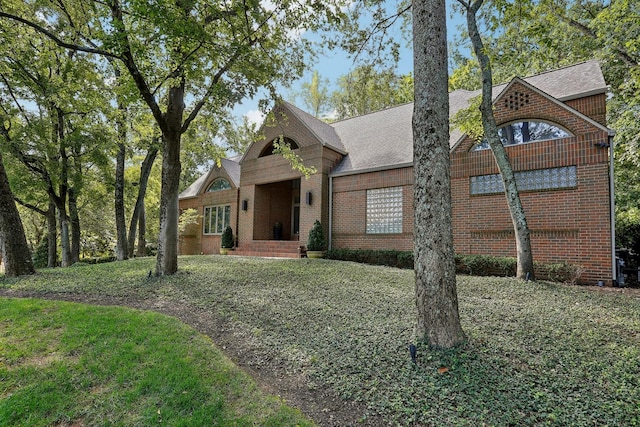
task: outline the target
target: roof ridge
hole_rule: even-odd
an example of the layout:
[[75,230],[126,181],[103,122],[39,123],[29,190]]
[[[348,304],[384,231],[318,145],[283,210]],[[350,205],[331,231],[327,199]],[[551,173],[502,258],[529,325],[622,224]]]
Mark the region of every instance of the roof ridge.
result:
[[[587,60],[572,64],[563,66],[558,68],[555,68],[544,71],[524,77],[518,76],[514,76],[520,78],[524,80],[546,74],[553,73],[563,70],[580,66],[589,63],[595,63],[599,64],[599,61],[596,59],[590,59],[592,60]],[[504,82],[507,83],[509,82]]]
[[361,114],[334,121],[328,124],[332,126],[337,123],[339,123],[353,119],[364,117],[368,115],[374,114],[405,106],[409,104],[413,104],[415,102],[413,101],[408,101],[410,102],[406,102],[399,104],[395,105],[386,107],[382,109]]

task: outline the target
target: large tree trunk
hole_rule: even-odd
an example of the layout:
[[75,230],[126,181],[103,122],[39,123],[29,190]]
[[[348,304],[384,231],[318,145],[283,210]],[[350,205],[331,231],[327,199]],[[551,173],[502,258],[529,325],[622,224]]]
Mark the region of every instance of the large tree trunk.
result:
[[76,194],[74,188],[70,188],[68,194],[68,198],[71,238],[71,264],[80,261],[80,252],[81,230]]
[[180,133],[167,136],[162,135],[164,142],[160,209],[160,231],[158,239],[158,248],[156,264],[156,275],[161,276],[174,274],[177,270],[178,240],[178,191],[181,166],[179,153],[180,149]]
[[55,204],[51,197],[49,199],[49,206],[46,217],[47,218],[48,240],[48,256],[47,267],[51,268],[56,267],[57,263],[57,236],[56,213],[56,209]]
[[69,219],[67,214],[66,209],[61,209],[58,205],[58,219],[60,232],[61,248],[61,267],[67,267],[71,265],[71,254],[69,226]]
[[58,213],[58,220],[60,229],[61,249],[62,254],[61,259],[61,267],[69,267],[72,263],[71,247],[70,242],[69,218],[66,205],[68,194],[68,156],[65,142],[64,115],[61,109],[52,104],[50,112],[53,119],[52,135],[53,141],[58,142],[58,153],[60,169],[60,174],[58,187],[60,195],[56,195],[53,186],[48,188],[49,193],[55,200]]
[[35,272],[31,255],[26,239],[22,222],[11,190],[1,154],[0,152],[0,254],[3,258],[4,267],[6,276],[12,277],[29,274],[33,274]]
[[414,160],[414,260],[416,299],[418,313],[417,330],[418,338],[426,341],[430,346],[438,348],[450,348],[464,342],[465,336],[460,324],[458,309],[451,216],[449,137],[449,113],[445,0],[413,1],[414,87],[415,98],[413,116]]
[[183,77],[180,83],[169,90],[169,96],[167,110],[164,115],[166,126],[163,130],[163,160],[160,211],[160,231],[158,241],[158,250],[156,264],[156,275],[160,276],[174,274],[177,270],[178,242],[178,221],[179,217],[178,206],[179,185],[181,169],[180,156],[180,149],[182,130],[182,118],[184,110],[184,92],[185,82]]
[[475,53],[479,60],[482,72],[482,98],[481,109],[484,134],[490,146],[503,180],[505,190],[505,194],[513,224],[516,241],[517,267],[517,278],[535,280],[533,260],[529,230],[524,209],[521,202],[514,175],[508,155],[501,141],[493,112],[492,84],[492,72],[489,58],[485,51],[476,23],[476,14],[484,0],[477,0],[467,7],[467,21],[469,34]]
[[[124,192],[124,182],[125,160],[126,148],[122,138],[118,144],[118,152],[116,158],[115,189],[115,209],[116,231],[117,240],[116,247],[116,259],[119,261],[126,260],[129,256],[127,237],[125,213]],[[122,130],[123,126],[120,122],[118,125],[119,131],[119,138],[122,137]]]
[[[128,239],[128,256],[133,257],[136,235],[136,229],[139,221],[142,221],[140,237],[144,241],[145,237],[144,232],[145,223],[144,218],[144,201],[148,184],[149,177],[156,157],[158,152],[157,148],[153,147],[149,149],[141,166],[137,197],[129,228]],[[140,254],[139,244],[137,256],[145,256]],[[146,245],[145,241],[142,248]]]

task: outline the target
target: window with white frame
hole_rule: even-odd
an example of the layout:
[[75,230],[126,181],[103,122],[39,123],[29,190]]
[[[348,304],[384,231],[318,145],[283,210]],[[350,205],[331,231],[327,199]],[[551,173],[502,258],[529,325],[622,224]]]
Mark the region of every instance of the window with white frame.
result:
[[[518,190],[523,191],[548,190],[577,187],[577,175],[576,166],[562,167],[516,172],[515,177]],[[500,173],[490,175],[472,176],[470,179],[470,193],[473,195],[501,193],[505,190]]]
[[402,233],[403,207],[402,187],[389,187],[385,188],[367,190],[366,199],[366,234],[383,234]]
[[230,225],[231,211],[230,205],[220,205],[218,206],[210,206],[204,208],[204,219],[203,217],[204,234],[222,234],[225,228]]

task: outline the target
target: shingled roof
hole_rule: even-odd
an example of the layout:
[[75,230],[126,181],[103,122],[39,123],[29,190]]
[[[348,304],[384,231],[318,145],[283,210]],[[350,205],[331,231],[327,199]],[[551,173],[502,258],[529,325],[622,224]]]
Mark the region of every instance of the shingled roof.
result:
[[[207,182],[213,171],[218,168],[216,164],[210,170],[204,173],[195,181],[192,184],[179,194],[179,199],[183,199],[187,198],[196,197],[203,191],[203,187]],[[242,156],[237,156],[227,159],[221,159],[221,168],[224,169],[231,180],[234,187],[239,187],[240,179],[240,167],[239,162]]]
[[314,135],[321,141],[323,145],[328,146],[337,151],[343,154],[346,154],[345,146],[333,127],[301,109],[290,103],[285,101],[280,101],[289,108]]
[[[309,131],[325,146],[345,155],[341,162],[332,170],[332,175],[339,175],[413,165],[413,146],[412,123],[413,103],[406,104],[328,124],[320,120],[290,103],[282,101],[285,107],[300,120]],[[524,78],[523,80],[542,92],[562,102],[595,94],[606,93],[607,87],[599,63],[593,60]],[[450,117],[469,105],[470,100],[481,94],[480,90],[475,91],[457,90],[449,94],[450,110]],[[222,159],[222,165],[237,188],[240,181],[240,157],[229,159]],[[208,171],[180,194],[180,198],[194,197],[199,194],[212,171]],[[450,148],[464,135],[457,129],[452,129],[450,133]],[[510,83],[493,86],[493,100],[497,98]]]
[[[413,102],[384,110],[348,119],[331,124],[344,145],[348,154],[331,174],[336,175],[408,165],[413,163],[413,147],[412,122]],[[561,101],[566,101],[577,98],[606,92],[607,88],[598,61],[590,61],[525,78],[523,80],[545,93]],[[474,91],[458,90],[450,93],[450,118],[468,105],[470,100],[480,94],[480,90]],[[450,146],[452,147],[463,135],[457,128],[450,131]],[[493,92],[494,99],[506,88],[508,84],[494,85]]]

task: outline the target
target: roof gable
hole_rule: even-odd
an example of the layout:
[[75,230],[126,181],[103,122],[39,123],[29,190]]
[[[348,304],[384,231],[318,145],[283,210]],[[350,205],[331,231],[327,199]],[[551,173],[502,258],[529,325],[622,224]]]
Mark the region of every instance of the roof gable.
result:
[[[518,91],[521,91],[523,87],[537,95],[538,99],[542,98],[544,102],[549,102],[560,108],[569,112],[573,115],[602,131],[606,132],[613,136],[614,132],[600,123],[546,93],[526,80],[515,76],[509,83],[494,87],[494,94],[493,105],[497,107],[507,108],[513,108],[516,112],[520,108],[527,106],[519,104],[510,98],[517,95]],[[527,113],[521,114],[513,114],[515,119],[541,119],[558,124],[568,129],[570,126],[557,120],[553,117],[542,117],[539,115]],[[456,139],[451,146],[451,151],[457,149],[462,142],[466,139],[467,136],[458,131]],[[495,89],[501,90],[496,96]],[[538,105],[537,109],[542,110]],[[499,128],[501,122],[498,121]],[[506,123],[503,119],[502,123]],[[584,96],[591,96],[589,94]]]
[[276,106],[272,109],[271,113],[275,115],[275,120],[266,119],[260,129],[263,135],[262,139],[253,142],[249,147],[242,158],[241,163],[246,160],[258,158],[268,144],[276,138],[280,136],[285,136],[291,138],[298,144],[300,148],[314,144],[318,144],[328,147],[341,154],[346,154],[345,148],[332,126],[322,121],[285,101],[279,101]]
[[187,188],[179,194],[179,199],[183,199],[196,197],[205,190],[204,186],[212,181],[214,177],[218,178],[219,177],[229,178],[233,187],[237,188],[239,186],[240,176],[240,164],[239,166],[240,155],[229,159],[220,159],[220,167],[216,164],[208,171],[203,174]]

